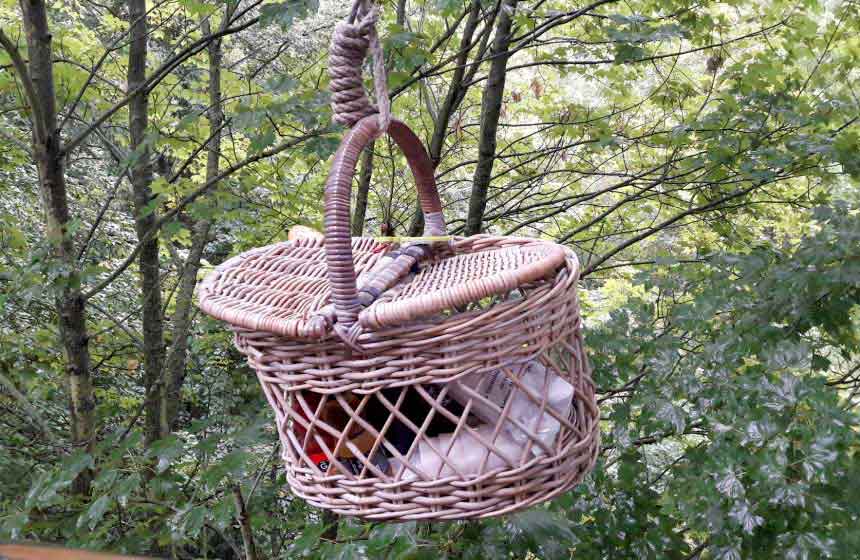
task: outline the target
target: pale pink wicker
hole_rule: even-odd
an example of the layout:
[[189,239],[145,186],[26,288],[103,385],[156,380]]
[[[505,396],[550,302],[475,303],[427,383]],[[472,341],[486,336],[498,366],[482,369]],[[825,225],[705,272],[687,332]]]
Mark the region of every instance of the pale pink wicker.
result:
[[[346,136],[335,157],[326,190],[326,241],[308,239],[279,243],[247,252],[222,263],[200,286],[200,306],[206,313],[230,323],[237,347],[247,356],[274,411],[291,489],[312,504],[341,514],[379,520],[483,518],[519,510],[551,498],[571,488],[593,467],[599,446],[598,411],[582,340],[577,292],[578,260],[568,248],[540,240],[482,235],[398,249],[368,238],[349,238],[349,208],[351,184],[360,150],[378,133],[378,119],[373,115],[360,120]],[[447,420],[455,434],[468,433],[490,453],[509,413],[501,408],[492,438],[482,437],[467,420],[471,401],[459,415],[444,406],[448,382],[469,373],[501,371],[522,391],[521,365],[535,359],[575,387],[571,415],[563,419],[547,405],[547,395],[527,392],[532,400],[561,423],[561,432],[549,448],[532,433],[517,462],[490,470],[485,459],[478,473],[453,472],[445,477],[408,466],[420,441],[428,441],[434,421]],[[407,156],[432,236],[445,232],[429,158],[419,140],[403,123],[393,120],[388,131]],[[386,438],[397,422],[415,434],[409,451],[401,452]],[[321,412],[334,400],[349,419],[345,425],[331,425]],[[309,456],[312,445],[323,450],[333,465],[324,473]],[[381,451],[404,467],[382,471],[370,457]],[[348,439],[360,431],[373,437],[373,447],[363,452]],[[362,467],[355,473],[338,458],[348,451]],[[542,455],[531,454],[531,447],[541,447]],[[375,409],[375,423],[365,418]],[[418,273],[409,271],[419,261]],[[415,419],[419,407],[424,418]]]

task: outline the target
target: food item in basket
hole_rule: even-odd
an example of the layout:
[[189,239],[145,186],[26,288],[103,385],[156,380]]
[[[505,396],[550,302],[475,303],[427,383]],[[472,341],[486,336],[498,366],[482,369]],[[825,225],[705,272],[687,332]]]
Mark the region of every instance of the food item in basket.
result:
[[[345,442],[339,449],[335,450],[337,462],[330,461],[327,455],[323,454],[323,456],[317,464],[318,468],[324,472],[334,475],[338,470],[338,462],[350,473],[354,475],[360,475],[365,468],[365,463]],[[370,457],[370,463],[379,471],[384,474],[390,473],[390,465],[386,454],[380,445],[371,455],[376,438],[369,432],[362,430],[359,435],[347,441],[365,457]],[[370,477],[378,475],[369,465],[365,472]]]
[[[501,467],[513,467],[518,465],[522,452],[522,445],[511,438],[503,429],[493,438],[495,427],[484,424],[474,428],[478,438],[464,427],[458,434],[449,433],[421,439],[412,455],[409,457],[408,466],[392,459],[392,473],[396,475],[403,468],[402,480],[443,478],[454,475],[470,476],[485,473]],[[481,440],[492,443],[497,451],[490,450]]]
[[[350,474],[360,475],[365,466],[364,462],[354,451],[360,452],[364,457],[368,457],[373,449],[376,438],[357,423],[352,424],[345,440],[336,449],[338,438],[320,426],[315,427],[305,446],[305,452],[316,467],[325,473],[335,474],[338,464],[342,465]],[[343,432],[349,422],[350,414],[335,397],[328,397],[318,415],[318,421],[326,424],[339,432]],[[384,473],[389,472],[390,467],[383,447],[378,445],[370,460],[376,468]],[[319,406],[321,395],[305,391],[302,395],[309,408],[314,412]],[[351,393],[341,395],[350,409],[355,410],[360,401],[360,396]],[[304,441],[307,430],[296,421],[292,427],[299,441]],[[294,398],[292,408],[307,420],[307,415],[298,400]],[[369,467],[366,472],[368,476],[375,476],[374,470]],[[337,461],[332,461],[331,453],[337,457]]]
[[[528,444],[530,436],[509,419],[514,420],[536,435],[547,447],[551,447],[560,429],[560,423],[549,411],[541,411],[540,405],[514,384],[510,377],[501,370],[495,370],[485,374],[472,373],[450,383],[449,392],[453,398],[464,405],[472,401],[470,412],[483,421],[494,426],[508,401],[512,399],[504,429],[510,438],[522,447]],[[536,396],[541,396],[547,383],[547,408],[553,408],[561,418],[569,418],[574,391],[573,387],[553,370],[535,359],[512,367],[514,371],[521,370],[519,378],[523,386]],[[543,454],[544,450],[540,445],[532,444],[531,451],[536,456]],[[473,398],[470,389],[485,399]]]

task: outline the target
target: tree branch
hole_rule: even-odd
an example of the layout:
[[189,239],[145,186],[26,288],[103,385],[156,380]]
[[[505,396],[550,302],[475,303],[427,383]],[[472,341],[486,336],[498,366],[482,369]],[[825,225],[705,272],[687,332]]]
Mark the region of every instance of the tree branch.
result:
[[64,146],[62,151],[63,155],[68,155],[78,146],[94,131],[118,111],[124,107],[138,94],[153,88],[172,72],[174,68],[189,58],[202,51],[210,42],[225,36],[240,32],[254,25],[260,20],[258,16],[240,25],[222,29],[197,40],[164,63],[147,78],[144,82],[127,93],[127,95],[100,116]]
[[633,245],[662,230],[687,216],[703,213],[716,208],[726,202],[745,195],[762,185],[758,182],[744,189],[739,189],[721,198],[704,205],[698,206],[682,212],[639,234],[618,245],[592,263],[582,272],[581,277],[585,277],[593,271],[601,264],[605,262],[613,256]]
[[245,556],[246,560],[257,560],[256,549],[249,517],[239,484],[234,484],[232,488],[237,514],[236,516],[239,523],[242,537],[245,548]]
[[168,222],[183,209],[215,186],[222,180],[248,165],[277,154],[293,147],[308,139],[326,133],[328,129],[316,130],[249,157],[227,168],[178,202],[176,206],[162,215],[153,225],[146,235],[141,238],[133,250],[121,264],[111,274],[90,290],[83,295],[84,299],[88,300],[108,286],[130,266],[141,249],[143,243],[157,233],[160,228]]

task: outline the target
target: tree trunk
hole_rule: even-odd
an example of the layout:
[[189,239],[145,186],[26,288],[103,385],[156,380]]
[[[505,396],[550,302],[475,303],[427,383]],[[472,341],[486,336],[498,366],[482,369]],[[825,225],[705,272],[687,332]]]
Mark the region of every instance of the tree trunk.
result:
[[[145,438],[147,445],[168,434],[169,430],[163,421],[160,404],[165,390],[163,379],[164,353],[164,334],[160,277],[159,246],[158,235],[142,242],[138,260],[141,283],[141,297],[144,352],[143,360],[145,399]],[[135,159],[131,171],[136,231],[139,240],[143,240],[156,221],[156,212],[150,205],[152,198],[151,188],[152,172],[149,148],[145,142],[148,125],[148,92],[142,89],[129,103],[129,120],[130,148]],[[127,80],[128,91],[133,91],[146,81],[146,72],[148,27],[145,0],[129,0],[129,19],[131,23],[130,44]]]
[[396,24],[403,27],[405,23],[406,13],[406,0],[398,0],[396,10]]
[[450,119],[462,100],[465,90],[463,81],[469,54],[469,47],[473,40],[474,33],[478,24],[481,4],[480,0],[473,0],[460,42],[458,55],[455,62],[455,67],[445,99],[439,110],[429,148],[429,154],[435,168],[440,161],[445,139],[447,135]]
[[497,141],[496,137],[505,84],[507,62],[510,56],[508,52],[511,36],[511,25],[516,8],[517,0],[502,0],[499,10],[495,37],[491,51],[491,63],[487,82],[482,95],[481,125],[479,135],[479,149],[478,162],[475,169],[467,219],[464,235],[473,235],[481,232],[483,217],[487,201],[487,194],[496,152]]
[[370,142],[365,148],[362,157],[361,172],[360,172],[358,188],[356,195],[355,209],[353,214],[351,230],[353,236],[360,237],[363,235],[369,191],[373,169],[373,153],[375,142]]
[[[202,220],[193,226],[191,247],[182,272],[173,316],[172,344],[167,360],[166,369],[167,393],[163,403],[163,414],[170,429],[174,429],[180,402],[181,387],[184,382],[187,363],[188,340],[192,323],[191,318],[194,290],[203,252],[207,244],[212,221]],[[209,107],[207,114],[211,136],[207,149],[206,182],[213,181],[219,173],[221,139],[221,129],[224,119],[221,95],[221,78],[222,42],[218,38],[207,46],[209,73],[208,79]],[[202,32],[207,35],[211,33],[208,19],[201,23]]]
[[[66,271],[66,277],[56,297],[56,306],[59,317],[59,332],[65,353],[71,424],[70,428],[72,445],[91,453],[94,447],[95,418],[94,414],[95,402],[90,375],[90,359],[86,326],[85,300],[82,295],[72,236],[68,230],[70,216],[64,171],[64,158],[57,121],[52,63],[52,36],[49,31],[44,0],[23,0],[21,3],[28,44],[29,72],[21,76],[22,81],[31,81],[33,98],[29,99],[33,116],[33,151],[39,177],[40,192],[45,215],[47,235],[52,246],[56,266]],[[86,469],[73,482],[73,493],[89,495],[93,472]],[[24,70],[24,62],[20,58],[20,70]],[[10,51],[11,57],[19,56],[17,52]]]
[[242,494],[240,486],[236,483],[232,488],[236,510],[236,516],[239,523],[246,554],[246,560],[257,560],[256,549],[250,520]]
[[[445,140],[448,133],[450,120],[465,95],[464,76],[473,37],[478,24],[481,4],[480,0],[473,0],[467,20],[462,34],[455,66],[445,99],[438,111],[429,147],[429,155],[435,169],[440,162]],[[416,208],[409,229],[408,235],[413,236],[421,235],[424,227],[424,217],[419,204],[416,203]]]

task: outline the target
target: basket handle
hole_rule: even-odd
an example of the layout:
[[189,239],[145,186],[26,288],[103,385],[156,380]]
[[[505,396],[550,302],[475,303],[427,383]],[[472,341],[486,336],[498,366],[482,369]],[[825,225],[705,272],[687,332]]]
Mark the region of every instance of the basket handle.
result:
[[[356,341],[361,332],[358,316],[362,308],[358,295],[355,270],[353,259],[350,222],[351,212],[350,203],[353,178],[360,153],[370,142],[381,134],[379,116],[372,114],[359,120],[345,136],[335,155],[326,185],[325,196],[325,247],[331,293],[336,315],[335,332],[349,345],[360,350]],[[424,236],[444,236],[446,231],[441,202],[435,183],[434,168],[420,139],[402,121],[391,119],[387,132],[404,153],[415,180],[420,205],[425,217]]]

